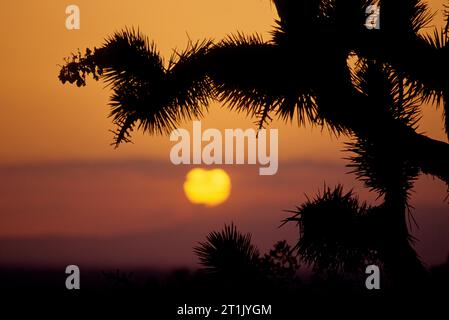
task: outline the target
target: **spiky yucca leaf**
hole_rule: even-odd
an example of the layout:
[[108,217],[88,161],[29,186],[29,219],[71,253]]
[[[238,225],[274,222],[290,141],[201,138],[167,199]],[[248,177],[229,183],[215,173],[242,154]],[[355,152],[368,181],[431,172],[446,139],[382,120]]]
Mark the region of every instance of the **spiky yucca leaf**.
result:
[[393,1],[387,0],[378,0],[381,8],[381,26],[388,32],[394,35],[412,33],[415,34],[428,25],[432,21],[434,14],[429,11],[428,4],[420,0],[397,0]]
[[240,34],[229,37],[216,45],[209,52],[209,62],[216,62],[210,68],[209,74],[214,83],[218,98],[232,110],[242,111],[258,118],[259,128],[271,120],[272,114],[284,120],[292,120],[296,118],[300,124],[310,121],[314,124],[317,120],[317,109],[313,92],[302,77],[297,76],[299,71],[305,75],[312,72],[308,70],[297,70],[301,67],[292,60],[286,60],[285,51],[277,45],[272,43],[266,43],[258,36],[247,37]]
[[134,127],[150,133],[167,133],[176,128],[180,121],[201,116],[204,108],[206,108],[213,93],[209,79],[198,61],[205,56],[212,44],[209,40],[197,43],[190,43],[186,50],[174,54],[166,67],[155,45],[139,32],[133,29],[124,29],[107,39],[102,47],[93,51],[87,51],[86,55],[74,55],[61,70],[60,75],[61,82],[75,83],[80,86],[85,85],[86,75],[92,74],[95,80],[103,79],[111,87],[113,92],[110,104],[112,110],[111,115],[116,126],[114,143],[117,147],[122,142],[129,141],[130,135]]
[[375,223],[376,216],[374,208],[370,207],[365,203],[361,203],[351,190],[344,194],[343,186],[339,185],[332,189],[327,187],[313,199],[309,199],[295,210],[291,211],[294,215],[284,221],[298,223],[300,236],[297,246],[300,258],[306,263],[312,265],[317,271],[354,271],[363,266],[367,260],[374,261],[377,248],[375,232],[377,232]]
[[368,188],[377,192],[382,196],[390,192],[394,193],[399,201],[406,203],[410,195],[411,190],[420,172],[418,168],[409,162],[398,153],[396,144],[382,144],[376,143],[368,139],[357,138],[354,142],[348,143],[347,151],[354,153],[349,159],[351,161],[348,167],[352,169],[351,173],[355,173],[359,180],[363,181]]
[[[435,85],[430,87],[423,84],[422,83],[420,89],[425,102],[430,102],[436,104],[437,106],[443,105],[443,116],[446,134],[449,139],[449,82],[445,76],[444,78],[436,77],[434,78]],[[434,30],[433,34],[424,35],[423,37],[430,47],[443,59],[449,54],[449,26],[448,13],[446,13],[446,26],[442,31]]]
[[366,121],[376,121],[380,118],[389,119],[399,121],[405,125],[416,129],[417,124],[420,119],[420,105],[422,101],[420,94],[413,85],[409,84],[404,76],[388,65],[363,59],[360,59],[352,76],[354,86],[357,90],[368,98],[375,109],[367,110],[367,117]]
[[205,271],[212,273],[221,274],[225,276],[238,277],[248,275],[249,272],[255,272],[259,265],[259,251],[251,242],[251,234],[243,234],[239,232],[234,224],[224,226],[223,230],[219,232],[215,231],[210,233],[207,237],[206,242],[202,242],[194,248],[194,252],[198,257]]
[[371,110],[368,106],[367,117],[365,124],[375,126],[381,125],[374,136],[355,136],[355,142],[348,143],[348,150],[354,154],[348,159],[352,162],[348,165],[355,170],[351,171],[370,188],[382,195],[388,192],[393,192],[405,202],[414,183],[420,171],[401,151],[401,125],[412,128],[416,127],[419,117],[418,105],[420,101],[419,95],[412,87],[407,85],[402,77],[393,68],[375,62],[361,61],[354,76],[354,85],[360,92],[366,96],[375,108]]

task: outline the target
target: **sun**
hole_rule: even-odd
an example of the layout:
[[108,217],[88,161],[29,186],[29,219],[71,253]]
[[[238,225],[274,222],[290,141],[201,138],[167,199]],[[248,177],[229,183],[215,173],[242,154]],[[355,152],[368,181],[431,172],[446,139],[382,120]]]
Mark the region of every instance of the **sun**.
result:
[[212,207],[217,206],[225,202],[229,198],[231,190],[231,180],[228,174],[224,170],[220,169],[207,170],[199,168],[195,168],[188,172],[184,186],[184,190],[187,197],[191,203],[196,204],[204,205],[208,207]]

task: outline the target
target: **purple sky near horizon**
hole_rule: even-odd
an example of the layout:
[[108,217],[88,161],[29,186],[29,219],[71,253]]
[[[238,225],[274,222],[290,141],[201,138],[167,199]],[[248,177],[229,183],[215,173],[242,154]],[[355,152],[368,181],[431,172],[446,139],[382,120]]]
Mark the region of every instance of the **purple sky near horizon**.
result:
[[[222,228],[224,224],[234,222],[242,232],[252,232],[254,241],[264,253],[277,241],[285,239],[292,244],[297,240],[298,230],[293,224],[278,228],[281,222],[288,214],[282,210],[292,209],[305,200],[305,194],[312,197],[326,185],[331,187],[341,182],[347,191],[353,188],[362,200],[375,203],[375,194],[367,192],[347,169],[343,160],[338,163],[323,163],[301,160],[280,163],[279,174],[268,177],[260,177],[256,166],[231,166],[227,168],[233,182],[233,186],[230,199],[221,206],[210,208],[190,204],[181,189],[185,174],[192,166],[175,166],[166,162],[147,159],[133,160],[54,163],[29,166],[8,166],[0,167],[2,182],[0,186],[0,265],[54,266],[69,263],[92,266],[119,267],[139,267],[144,266],[159,267],[196,266],[196,259],[191,250],[197,242],[204,240],[208,232]],[[421,229],[414,229],[414,234],[419,240],[415,246],[427,265],[443,263],[449,255],[449,243],[447,205],[444,201],[446,188],[443,183],[423,175],[417,183],[412,203],[415,207],[414,216]]]

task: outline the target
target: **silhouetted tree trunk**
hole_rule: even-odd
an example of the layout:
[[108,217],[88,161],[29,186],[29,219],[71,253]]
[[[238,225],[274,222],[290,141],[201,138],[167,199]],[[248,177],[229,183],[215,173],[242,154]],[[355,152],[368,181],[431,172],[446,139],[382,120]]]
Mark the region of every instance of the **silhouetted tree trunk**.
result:
[[388,192],[385,196],[385,207],[383,223],[384,229],[379,231],[383,240],[381,256],[382,254],[387,274],[394,288],[405,290],[422,288],[428,277],[428,273],[418,256],[411,242],[412,241],[407,224],[407,210],[404,199],[404,194],[400,194],[393,192]]

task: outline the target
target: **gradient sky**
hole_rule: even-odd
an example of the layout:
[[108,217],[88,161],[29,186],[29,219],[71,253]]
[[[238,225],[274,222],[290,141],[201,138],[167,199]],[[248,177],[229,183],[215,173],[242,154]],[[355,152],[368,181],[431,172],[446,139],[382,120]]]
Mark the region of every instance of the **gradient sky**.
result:
[[[267,0],[117,1],[73,1],[81,8],[81,31],[65,30],[65,1],[18,1],[3,2],[0,14],[0,29],[2,44],[0,63],[2,74],[0,81],[0,131],[2,139],[0,160],[0,264],[82,263],[96,265],[148,265],[169,266],[195,263],[190,248],[210,231],[234,220],[243,231],[253,232],[256,243],[266,250],[274,241],[286,238],[293,241],[297,231],[292,227],[277,229],[280,220],[285,217],[284,209],[291,209],[304,200],[304,192],[312,196],[326,183],[331,186],[340,182],[360,192],[362,199],[373,201],[375,197],[362,188],[347,171],[341,150],[344,139],[339,140],[318,128],[298,128],[295,124],[273,123],[271,127],[280,129],[280,166],[278,175],[271,177],[259,177],[257,167],[227,167],[233,186],[231,197],[224,205],[212,209],[190,205],[181,190],[185,175],[191,167],[174,167],[169,161],[170,142],[168,137],[153,137],[135,134],[134,144],[123,145],[116,151],[110,145],[112,138],[107,104],[110,92],[100,83],[88,82],[88,86],[80,89],[59,84],[57,77],[63,58],[80,48],[99,46],[107,35],[126,26],[137,27],[155,41],[162,54],[168,58],[174,48],[184,49],[189,39],[211,38],[219,40],[231,32],[260,33],[267,40],[276,15],[273,5]],[[427,263],[432,264],[444,261],[449,253],[449,213],[444,203],[445,191],[443,183],[424,176],[418,183],[412,202],[416,208],[415,215],[421,228],[413,232],[421,241],[416,246]],[[254,120],[228,111],[215,104],[203,122],[203,127],[232,128],[254,128]],[[433,106],[424,106],[420,131],[445,141],[440,110],[436,111]],[[441,24],[442,1],[432,1],[432,10],[437,12],[435,25]]]

